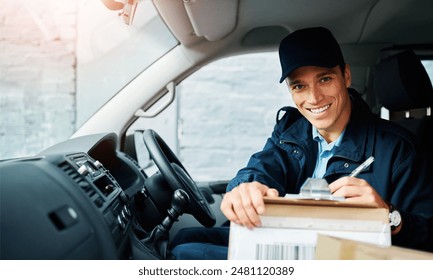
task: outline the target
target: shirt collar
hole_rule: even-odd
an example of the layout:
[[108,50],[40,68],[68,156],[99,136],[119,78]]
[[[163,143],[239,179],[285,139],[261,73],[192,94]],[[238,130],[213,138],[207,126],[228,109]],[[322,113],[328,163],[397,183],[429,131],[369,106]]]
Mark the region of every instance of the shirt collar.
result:
[[320,134],[317,129],[313,125],[312,127],[312,136],[315,141],[324,146],[328,146],[328,149],[331,150],[332,148],[340,146],[343,137],[345,132],[346,129],[346,127],[335,141],[328,144],[324,138]]

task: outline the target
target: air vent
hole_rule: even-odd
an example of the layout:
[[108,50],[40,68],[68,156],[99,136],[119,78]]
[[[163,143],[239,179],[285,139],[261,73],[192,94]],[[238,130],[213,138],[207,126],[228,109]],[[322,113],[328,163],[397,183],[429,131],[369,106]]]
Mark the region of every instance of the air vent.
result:
[[78,184],[82,181],[84,181],[80,174],[66,161],[65,161],[60,164],[59,165],[59,166],[72,180]]
[[95,191],[94,186],[84,179],[82,175],[81,176],[75,168],[69,163],[69,162],[65,161],[58,165],[61,170],[67,175],[75,182],[77,186],[79,186],[94,203],[94,204],[99,208],[103,206],[103,200],[99,194],[97,194],[96,189]]

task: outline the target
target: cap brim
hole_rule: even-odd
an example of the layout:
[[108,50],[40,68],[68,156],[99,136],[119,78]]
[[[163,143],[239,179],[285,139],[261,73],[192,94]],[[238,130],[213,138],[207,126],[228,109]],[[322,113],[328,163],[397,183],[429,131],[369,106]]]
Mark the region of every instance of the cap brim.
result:
[[280,79],[279,83],[282,83],[292,72],[298,68],[305,66],[314,66],[321,67],[332,68],[338,65],[339,64],[335,64],[335,62],[323,61],[318,61],[314,59],[310,61],[303,61],[296,64],[294,64],[289,68],[287,68],[285,72],[282,75]]

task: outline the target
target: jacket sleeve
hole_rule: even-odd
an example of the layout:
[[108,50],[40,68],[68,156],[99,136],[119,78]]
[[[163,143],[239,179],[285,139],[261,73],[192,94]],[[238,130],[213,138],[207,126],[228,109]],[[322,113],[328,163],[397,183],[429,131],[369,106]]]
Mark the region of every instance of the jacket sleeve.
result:
[[[296,108],[289,107],[285,107],[280,109],[277,115],[277,122],[270,138],[268,138],[263,150],[252,155],[248,162],[247,166],[238,171],[237,175],[230,181],[227,187],[227,191],[230,191],[242,183],[255,181],[268,186],[268,187],[277,189],[280,195],[284,195],[285,193],[284,184],[287,168],[284,156],[282,150],[277,147],[281,133],[292,123],[299,118],[300,115]],[[282,115],[281,119],[278,117]],[[283,116],[282,113],[286,113]]]
[[403,222],[401,231],[392,237],[392,241],[393,245],[408,247],[421,250],[433,251],[433,183],[431,175],[432,167],[423,156],[418,157],[415,152],[399,164],[395,173],[396,177],[392,179],[395,183],[395,189],[390,202],[400,210]]

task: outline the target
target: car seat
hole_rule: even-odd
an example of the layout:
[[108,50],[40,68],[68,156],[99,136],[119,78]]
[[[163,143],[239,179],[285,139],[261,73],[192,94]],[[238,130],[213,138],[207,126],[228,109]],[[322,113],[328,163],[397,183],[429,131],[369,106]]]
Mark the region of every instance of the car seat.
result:
[[421,151],[426,152],[428,156],[433,157],[433,148],[427,136],[428,132],[433,130],[433,124],[431,114],[431,109],[433,102],[433,90],[431,82],[426,70],[417,55],[411,50],[407,50],[398,53],[387,58],[380,62],[376,68],[373,89],[380,102],[390,113],[390,120],[396,122],[410,131],[415,135],[420,146]]

